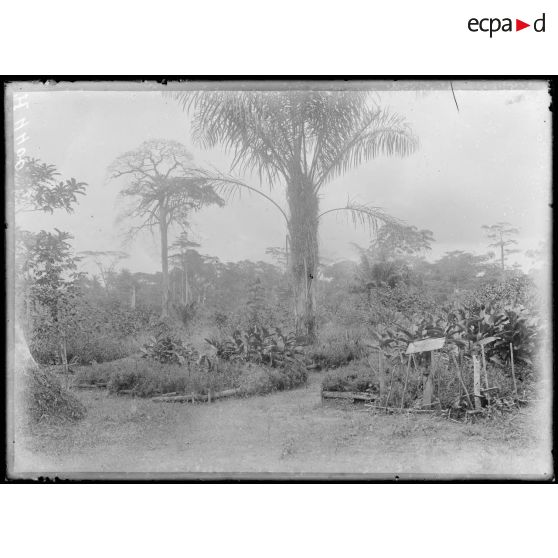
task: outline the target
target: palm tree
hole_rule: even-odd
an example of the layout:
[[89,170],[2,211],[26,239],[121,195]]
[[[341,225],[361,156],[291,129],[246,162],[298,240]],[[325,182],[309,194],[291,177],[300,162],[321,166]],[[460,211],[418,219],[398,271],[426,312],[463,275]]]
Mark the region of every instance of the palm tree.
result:
[[139,147],[120,156],[112,164],[109,169],[111,179],[127,178],[127,182],[120,192],[121,196],[133,198],[134,204],[125,216],[141,220],[140,225],[130,229],[131,236],[140,230],[158,228],[160,233],[161,245],[162,279],[162,308],[161,317],[169,317],[169,282],[168,237],[169,229],[173,223],[186,228],[190,213],[212,204],[223,206],[225,202],[204,179],[200,178],[199,173],[193,166],[193,157],[183,145],[175,141],[165,140],[150,140],[143,143]]
[[263,196],[278,208],[286,221],[289,264],[295,297],[295,320],[297,332],[313,339],[315,332],[314,280],[318,267],[318,221],[327,214],[342,210],[350,212],[354,222],[375,227],[379,221],[396,222],[379,208],[348,202],[345,207],[333,209],[320,213],[320,193],[325,184],[363,162],[382,154],[404,156],[414,151],[418,142],[403,119],[372,104],[366,92],[328,91],[192,91],[168,93],[171,97],[177,99],[183,108],[191,113],[194,140],[206,148],[222,144],[234,156],[230,171],[253,172],[271,188],[280,184],[285,188],[287,211],[259,189],[249,186],[242,181],[219,173],[206,175],[216,185],[231,192],[246,188]]

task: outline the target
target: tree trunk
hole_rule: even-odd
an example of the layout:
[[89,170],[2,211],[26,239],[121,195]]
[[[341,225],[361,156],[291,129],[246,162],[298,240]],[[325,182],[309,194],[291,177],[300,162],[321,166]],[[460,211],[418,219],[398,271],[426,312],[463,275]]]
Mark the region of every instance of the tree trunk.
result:
[[16,321],[15,328],[15,352],[14,356],[15,360],[15,371],[16,375],[22,374],[27,370],[33,368],[38,368],[38,366],[31,354],[22,329],[18,321]]
[[186,257],[184,254],[182,261],[183,282],[184,290],[184,297],[183,304],[186,305],[190,302],[190,291],[187,264]]
[[296,331],[298,335],[306,335],[309,342],[315,340],[316,330],[315,307],[315,286],[317,278],[318,258],[318,216],[319,202],[311,184],[290,184],[287,190],[290,214],[289,225],[290,249],[290,266],[294,295],[294,310]]
[[168,259],[168,228],[166,210],[161,206],[160,221],[161,245],[162,271],[162,304],[161,317],[164,318],[169,316],[169,282]]

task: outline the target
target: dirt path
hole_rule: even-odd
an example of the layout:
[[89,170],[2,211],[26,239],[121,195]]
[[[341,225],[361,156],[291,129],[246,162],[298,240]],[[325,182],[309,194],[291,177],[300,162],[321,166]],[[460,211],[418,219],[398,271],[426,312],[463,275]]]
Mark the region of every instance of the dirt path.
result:
[[72,473],[216,473],[257,473],[368,474],[403,477],[407,475],[490,475],[549,474],[547,434],[533,428],[531,415],[517,415],[513,421],[500,421],[485,425],[463,425],[432,417],[372,415],[361,406],[322,405],[319,393],[321,376],[314,374],[305,388],[244,399],[223,400],[210,405],[155,403],[149,400],[110,396],[103,392],[81,392],[79,396],[89,408],[88,417],[77,426],[41,427],[34,434],[17,440],[16,472],[33,471],[67,476]]

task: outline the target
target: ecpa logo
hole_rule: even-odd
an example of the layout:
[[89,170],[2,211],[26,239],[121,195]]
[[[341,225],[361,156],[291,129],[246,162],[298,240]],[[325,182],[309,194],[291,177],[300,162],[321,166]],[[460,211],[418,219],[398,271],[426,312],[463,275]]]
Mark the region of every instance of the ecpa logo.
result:
[[[488,32],[491,39],[493,34],[500,31],[503,32],[510,32],[514,31],[511,18],[484,18],[480,19],[472,18],[468,22],[468,29],[472,32]],[[541,17],[535,20],[532,26],[535,32],[545,32],[545,13],[543,13]],[[515,19],[515,32],[531,27],[531,24],[525,22],[519,19]]]

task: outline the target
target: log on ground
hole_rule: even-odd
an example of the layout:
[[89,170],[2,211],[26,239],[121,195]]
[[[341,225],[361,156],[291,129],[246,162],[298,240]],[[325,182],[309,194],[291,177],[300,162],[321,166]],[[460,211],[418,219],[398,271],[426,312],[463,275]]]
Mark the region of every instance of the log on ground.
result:
[[329,398],[334,399],[346,399],[367,401],[371,401],[377,398],[375,395],[364,392],[340,392],[322,391],[322,398],[327,399]]
[[[183,395],[165,396],[160,396],[154,397],[150,400],[157,402],[208,402],[208,395],[196,394],[181,394]],[[220,392],[212,393],[211,400],[214,400],[233,396],[241,392],[240,388],[231,389]]]

